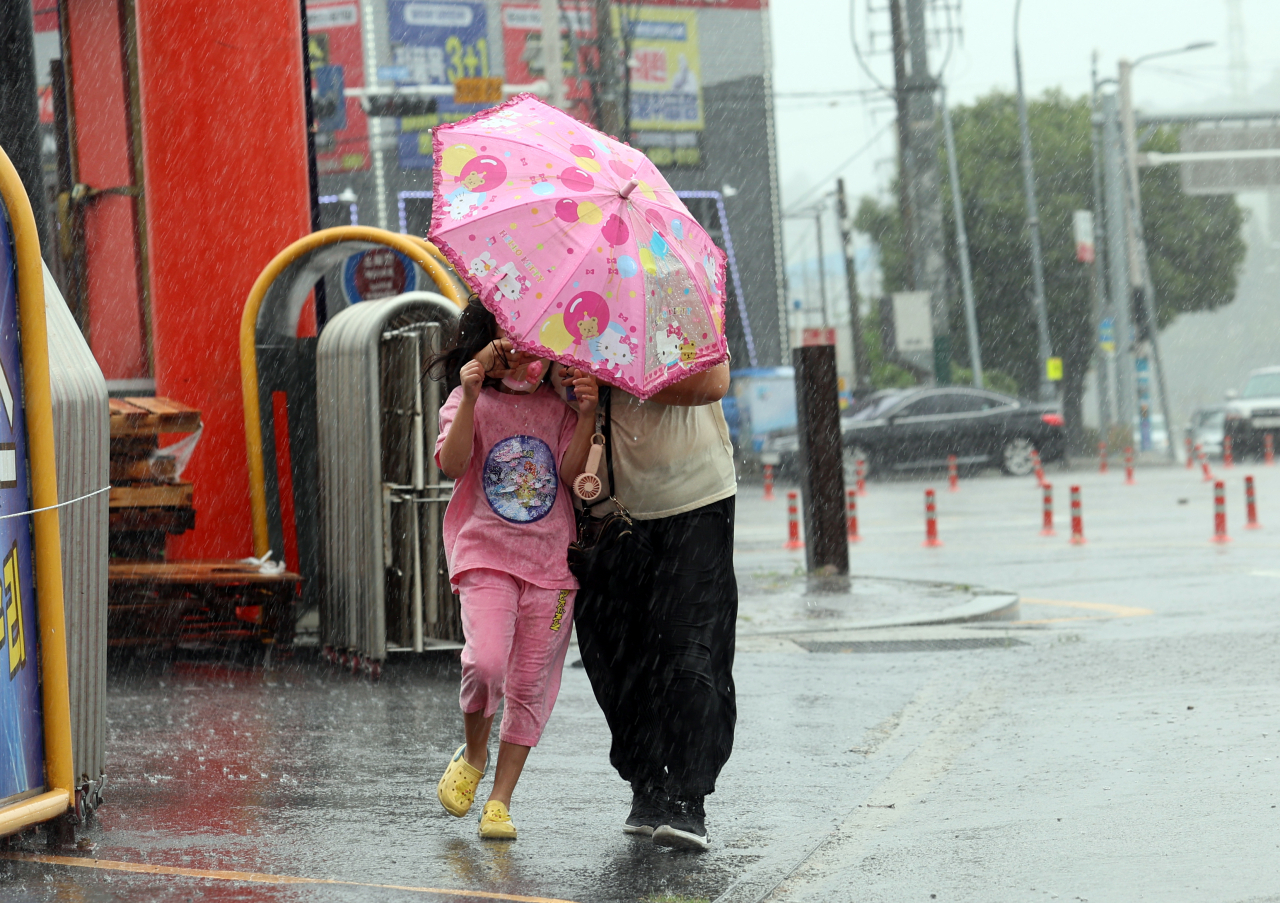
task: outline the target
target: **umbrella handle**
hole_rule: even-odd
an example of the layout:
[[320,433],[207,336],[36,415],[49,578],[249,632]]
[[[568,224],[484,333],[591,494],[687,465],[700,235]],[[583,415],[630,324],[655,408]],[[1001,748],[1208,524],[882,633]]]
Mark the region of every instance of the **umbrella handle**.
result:
[[596,473],[605,443],[604,435],[598,431],[592,438],[592,443],[583,472],[574,479],[572,486],[574,492],[580,499],[587,502],[593,501],[601,494],[603,487],[602,482]]

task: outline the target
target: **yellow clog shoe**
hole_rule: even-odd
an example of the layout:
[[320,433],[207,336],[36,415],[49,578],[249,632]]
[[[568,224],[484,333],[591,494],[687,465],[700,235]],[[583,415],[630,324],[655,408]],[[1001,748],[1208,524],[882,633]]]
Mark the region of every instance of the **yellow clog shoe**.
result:
[[463,755],[465,748],[465,744],[456,751],[438,784],[438,798],[445,810],[456,817],[463,817],[468,813],[473,803],[477,786],[484,773],[466,761]]
[[481,838],[488,839],[515,840],[518,832],[511,819],[508,809],[502,802],[495,800],[490,800],[485,805],[479,824],[478,832]]

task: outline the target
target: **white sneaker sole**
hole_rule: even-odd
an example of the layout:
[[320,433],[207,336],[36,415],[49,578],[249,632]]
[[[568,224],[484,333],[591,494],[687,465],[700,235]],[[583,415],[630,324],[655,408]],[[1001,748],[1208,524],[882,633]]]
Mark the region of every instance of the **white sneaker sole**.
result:
[[622,829],[625,834],[633,835],[652,836],[654,832],[654,827],[647,825],[634,826],[624,823]]
[[669,825],[663,825],[653,831],[652,839],[655,844],[669,848],[701,852],[707,851],[710,845],[708,835],[700,835],[675,829]]

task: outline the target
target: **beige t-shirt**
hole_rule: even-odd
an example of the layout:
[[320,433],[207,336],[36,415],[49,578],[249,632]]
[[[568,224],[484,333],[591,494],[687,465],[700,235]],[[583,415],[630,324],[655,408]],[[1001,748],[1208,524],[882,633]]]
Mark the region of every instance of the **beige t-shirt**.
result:
[[697,406],[671,406],[642,400],[614,388],[611,404],[614,469],[617,484],[615,496],[637,520],[655,519],[681,514],[736,494],[736,477],[728,427],[719,402]]

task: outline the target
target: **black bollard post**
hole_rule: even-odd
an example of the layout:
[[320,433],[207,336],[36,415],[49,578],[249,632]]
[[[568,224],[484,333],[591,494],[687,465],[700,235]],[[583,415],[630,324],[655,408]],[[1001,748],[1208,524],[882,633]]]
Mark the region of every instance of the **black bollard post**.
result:
[[[847,589],[849,567],[841,433],[839,420],[838,385],[834,344],[807,344],[792,351],[795,375],[802,502],[806,541],[806,560],[810,589],[820,591],[843,591]],[[821,330],[820,339],[834,340],[834,330]]]

